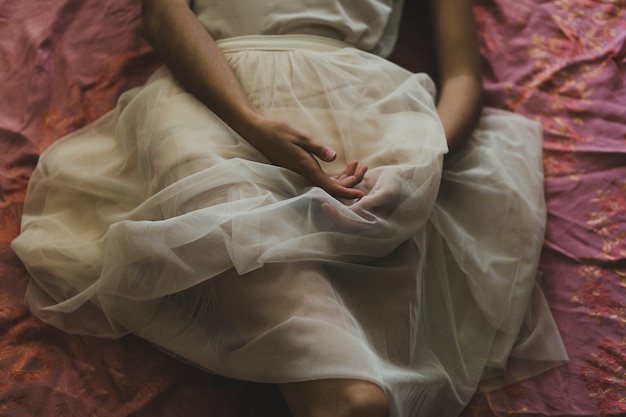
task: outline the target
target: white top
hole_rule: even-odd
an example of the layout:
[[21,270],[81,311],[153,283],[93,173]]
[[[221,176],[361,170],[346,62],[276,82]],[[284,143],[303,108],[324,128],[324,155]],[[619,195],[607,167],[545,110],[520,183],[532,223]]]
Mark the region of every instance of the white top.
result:
[[260,35],[304,34],[322,36],[342,41],[363,50],[385,56],[390,53],[396,40],[403,0],[225,0],[192,0],[191,5],[192,9],[207,29],[216,40],[239,36]]

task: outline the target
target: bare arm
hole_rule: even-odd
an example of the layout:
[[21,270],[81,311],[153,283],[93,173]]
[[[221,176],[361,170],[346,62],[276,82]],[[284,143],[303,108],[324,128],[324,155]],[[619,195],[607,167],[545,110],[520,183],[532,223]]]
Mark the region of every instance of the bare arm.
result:
[[452,153],[463,144],[475,126],[482,106],[482,85],[480,63],[473,12],[470,0],[431,0],[431,7],[440,90],[437,105],[437,110],[443,124],[449,148]]
[[329,162],[335,159],[334,151],[315,140],[308,132],[287,122],[266,119],[251,104],[236,77],[216,43],[190,9],[187,0],[142,0],[142,27],[145,36],[177,79],[229,126],[267,157],[272,163],[292,170],[299,173],[334,196],[341,198],[359,198],[363,195],[361,191],[351,188],[362,179],[366,168],[352,164],[343,171],[347,176],[332,178],[325,174],[315,157]]
[[[205,104],[210,103],[210,107],[217,115],[242,136],[260,116],[250,103],[235,76],[213,40],[189,8],[186,0],[143,0],[142,5],[142,28],[145,36],[165,62],[174,75]],[[207,82],[212,79],[216,82]]]

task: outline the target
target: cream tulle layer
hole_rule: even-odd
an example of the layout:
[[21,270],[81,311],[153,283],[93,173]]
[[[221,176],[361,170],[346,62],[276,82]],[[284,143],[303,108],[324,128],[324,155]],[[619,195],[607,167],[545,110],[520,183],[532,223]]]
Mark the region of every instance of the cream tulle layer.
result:
[[483,378],[518,363],[508,375],[518,379],[566,360],[564,350],[535,280],[545,221],[541,164],[541,129],[534,123],[509,113],[487,109],[467,146],[442,166],[446,145],[433,102],[433,84],[427,76],[412,74],[380,58],[346,47],[321,52],[315,48],[273,51],[222,47],[253,104],[269,117],[291,121],[337,150],[339,160],[323,166],[329,173],[340,172],[348,161],[357,159],[371,168],[360,187],[367,195],[359,202],[337,201],[293,172],[272,165],[174,81],[165,69],[158,70],[146,85],[123,94],[116,109],[95,123],[55,143],[42,156],[29,185],[22,230],[12,246],[34,276],[25,298],[34,314],[66,331],[114,337],[134,332],[194,365],[231,377],[266,382],[284,382],[333,377],[362,378],[382,385],[390,396],[394,416],[457,415]]

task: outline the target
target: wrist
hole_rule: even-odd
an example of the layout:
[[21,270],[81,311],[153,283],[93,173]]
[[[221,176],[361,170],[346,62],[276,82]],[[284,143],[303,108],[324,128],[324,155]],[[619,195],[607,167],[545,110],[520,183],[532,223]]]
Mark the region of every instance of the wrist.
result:
[[266,128],[268,121],[264,116],[254,109],[249,109],[244,112],[231,123],[228,124],[245,140],[253,146],[257,147],[257,143],[262,133]]

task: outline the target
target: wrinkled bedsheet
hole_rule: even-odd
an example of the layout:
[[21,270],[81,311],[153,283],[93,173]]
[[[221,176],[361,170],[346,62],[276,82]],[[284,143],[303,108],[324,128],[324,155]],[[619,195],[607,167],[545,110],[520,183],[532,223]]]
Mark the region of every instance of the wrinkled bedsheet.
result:
[[[619,0],[476,0],[475,5],[483,63],[487,105],[517,112],[541,122],[545,131],[544,146],[545,189],[549,216],[541,262],[542,284],[570,356],[570,364],[502,389],[477,394],[462,416],[606,416],[626,414],[626,43],[626,2]],[[111,340],[71,336],[42,324],[27,312],[21,301],[29,277],[8,244],[18,234],[21,208],[28,179],[40,153],[56,139],[94,120],[112,108],[120,93],[143,82],[161,63],[140,35],[138,2],[115,0],[0,0],[0,416],[157,416],[281,417],[290,415],[275,386],[246,383],[209,375],[175,360],[136,337]],[[406,25],[394,59],[407,67],[425,69],[418,54],[426,53],[423,42],[406,39],[421,29]]]

